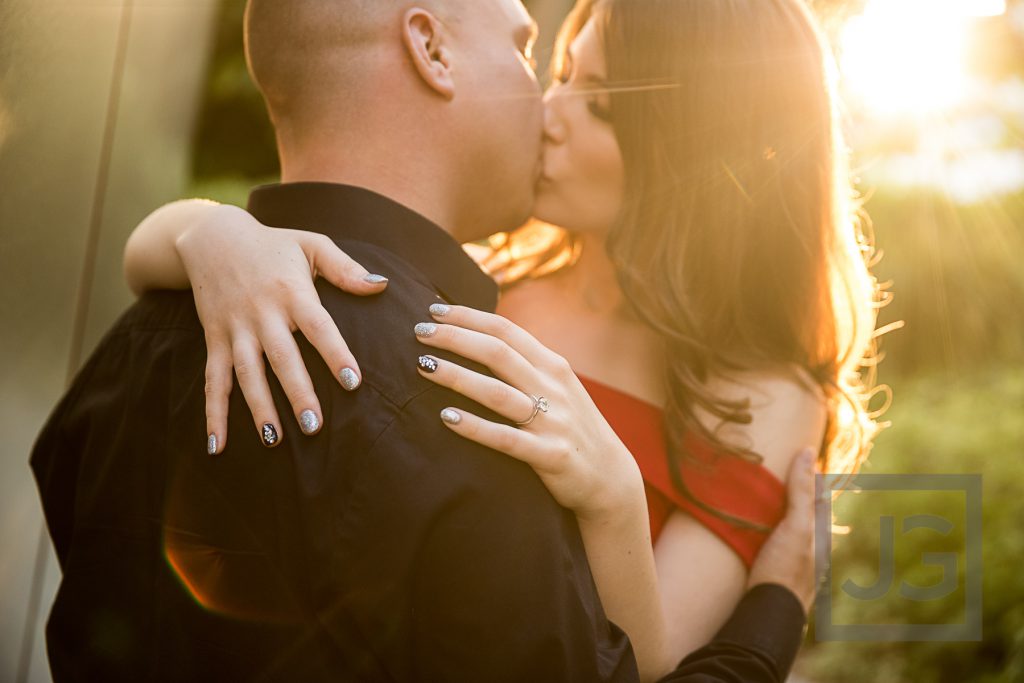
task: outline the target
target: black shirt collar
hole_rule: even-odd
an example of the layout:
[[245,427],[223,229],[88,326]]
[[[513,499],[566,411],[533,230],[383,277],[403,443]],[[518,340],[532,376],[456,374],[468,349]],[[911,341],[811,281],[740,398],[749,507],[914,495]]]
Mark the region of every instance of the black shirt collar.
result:
[[256,188],[250,193],[248,209],[261,223],[272,226],[305,230],[324,234],[337,241],[354,240],[370,243],[393,252],[424,274],[444,298],[455,303],[493,312],[497,303],[498,287],[463,250],[460,244],[440,227],[408,208],[386,197],[369,190],[353,186],[318,182],[303,182],[268,185]]

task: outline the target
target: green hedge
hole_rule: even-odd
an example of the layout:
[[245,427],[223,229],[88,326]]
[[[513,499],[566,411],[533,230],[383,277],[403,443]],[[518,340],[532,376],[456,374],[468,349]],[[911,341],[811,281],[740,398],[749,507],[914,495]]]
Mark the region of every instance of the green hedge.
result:
[[[983,637],[981,642],[816,642],[812,624],[799,670],[813,680],[841,683],[871,681],[957,682],[1024,681],[1024,581],[1021,564],[1024,551],[1024,367],[992,367],[967,374],[905,381],[895,388],[897,399],[888,416],[895,425],[880,435],[866,471],[874,473],[982,473]],[[877,531],[880,508],[877,493],[844,495],[837,504],[838,523],[852,525],[850,535],[836,538],[832,566],[856,573],[859,584],[869,586],[877,572]],[[921,566],[921,551],[935,551],[934,536],[911,534],[901,538],[896,559],[897,577],[923,586],[938,581],[937,572]],[[964,621],[957,601],[962,592],[944,600],[916,603],[902,602],[899,620],[905,623],[951,623]],[[956,506],[949,507],[949,493],[906,494],[885,512],[900,515],[945,508],[953,519],[957,516]],[[872,602],[844,601],[846,609],[834,616],[835,623],[886,623],[885,605],[893,600],[888,596]],[[962,536],[954,532],[945,544],[954,548],[962,545]]]

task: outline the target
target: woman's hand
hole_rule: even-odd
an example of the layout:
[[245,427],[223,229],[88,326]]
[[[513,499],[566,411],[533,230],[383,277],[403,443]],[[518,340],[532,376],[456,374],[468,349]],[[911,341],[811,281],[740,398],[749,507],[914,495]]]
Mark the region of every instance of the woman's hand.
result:
[[[489,367],[497,377],[486,376],[435,356],[422,355],[418,363],[422,376],[460,393],[519,425],[515,427],[490,421],[465,411],[447,407],[440,416],[447,426],[460,435],[526,462],[533,468],[556,500],[575,514],[602,605],[610,619],[623,628],[632,642],[642,680],[656,680],[676,665],[667,647],[665,619],[660,601],[643,481],[636,461],[609,426],[564,358],[549,350],[529,334],[502,317],[463,307],[433,304],[429,311],[437,322],[417,324],[415,332],[422,343],[459,354]],[[546,412],[537,402],[546,398]]]
[[265,353],[288,398],[303,434],[315,434],[322,425],[322,411],[292,332],[299,330],[319,352],[345,390],[354,391],[362,381],[358,366],[331,316],[322,306],[313,283],[318,275],[345,291],[362,296],[383,292],[388,279],[369,273],[322,234],[266,227],[242,209],[224,205],[213,207],[176,239],[175,246],[193,288],[198,314],[204,328],[208,352],[206,372],[206,401],[208,452],[221,453],[227,442],[228,399],[232,386],[233,368],[263,444],[271,448],[279,443],[283,432],[267,381],[263,359]]
[[435,304],[429,310],[436,323],[420,323],[415,331],[421,343],[458,354],[489,367],[497,378],[487,376],[427,354],[419,359],[420,374],[469,398],[516,423],[527,422],[515,428],[487,420],[468,412],[448,407],[440,416],[447,426],[460,435],[526,462],[534,469],[557,501],[583,519],[593,521],[611,518],[644,500],[642,479],[635,460],[605,420],[565,359],[555,354],[522,329],[502,317],[464,307]]

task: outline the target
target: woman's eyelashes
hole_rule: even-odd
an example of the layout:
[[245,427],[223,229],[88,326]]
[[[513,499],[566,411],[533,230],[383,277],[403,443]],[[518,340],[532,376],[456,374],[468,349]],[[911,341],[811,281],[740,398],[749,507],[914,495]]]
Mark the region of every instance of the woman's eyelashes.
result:
[[579,95],[585,95],[588,112],[596,118],[607,123],[611,123],[611,114],[609,105],[601,100],[607,100],[608,85],[603,78],[593,75],[580,76],[575,73],[575,65],[570,52],[565,52],[554,79],[561,85],[566,86],[575,81],[582,82],[578,87]]

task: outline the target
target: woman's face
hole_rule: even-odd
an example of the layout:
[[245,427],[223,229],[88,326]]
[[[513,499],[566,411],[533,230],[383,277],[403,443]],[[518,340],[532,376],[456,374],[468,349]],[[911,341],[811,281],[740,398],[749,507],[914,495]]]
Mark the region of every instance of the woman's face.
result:
[[622,205],[624,189],[623,161],[609,116],[609,95],[607,91],[607,74],[602,44],[595,24],[592,18],[584,26],[570,46],[563,72],[546,93],[543,157],[543,173],[537,185],[534,214],[537,219],[576,232],[606,233],[612,225]]

